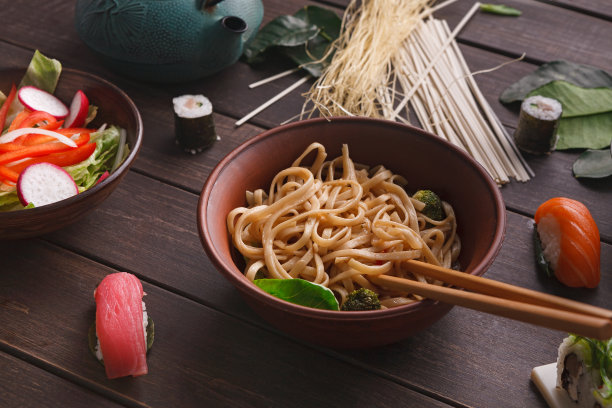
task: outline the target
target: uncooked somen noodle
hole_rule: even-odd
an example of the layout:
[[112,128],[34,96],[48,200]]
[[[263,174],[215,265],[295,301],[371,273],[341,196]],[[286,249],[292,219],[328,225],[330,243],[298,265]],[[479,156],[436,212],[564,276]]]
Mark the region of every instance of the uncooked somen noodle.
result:
[[[456,223],[453,209],[448,203],[442,202],[446,218],[440,221],[432,220],[421,213],[424,204],[408,195],[402,186],[406,180],[380,165],[371,169],[351,162],[347,145],[343,145],[341,157],[326,162],[327,153],[320,143],[312,143],[290,167],[279,172],[274,178],[267,194],[260,189],[247,193],[247,207],[236,208],[228,214],[227,223],[234,245],[247,260],[245,275],[251,280],[262,277],[283,279],[300,278],[328,287],[337,294],[341,305],[351,291],[363,287],[377,292],[384,309],[420,300],[419,296],[391,291],[378,287],[369,281],[368,276],[384,274],[432,282],[421,276],[416,276],[402,268],[404,261],[414,259],[450,268],[455,265],[460,249],[460,240],[456,233]],[[307,168],[302,162],[309,155],[315,155],[312,165]]]

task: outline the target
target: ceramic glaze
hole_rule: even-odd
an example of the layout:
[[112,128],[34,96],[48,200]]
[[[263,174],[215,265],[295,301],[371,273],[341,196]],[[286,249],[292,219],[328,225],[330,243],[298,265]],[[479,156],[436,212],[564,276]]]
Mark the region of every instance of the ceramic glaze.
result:
[[190,80],[213,74],[236,62],[242,53],[244,45],[254,37],[263,17],[263,6],[261,0],[224,0],[219,2],[210,0],[77,0],[75,12],[75,22],[77,31],[82,40],[95,52],[102,57],[103,62],[110,68],[122,74],[144,80],[159,82],[176,82]]

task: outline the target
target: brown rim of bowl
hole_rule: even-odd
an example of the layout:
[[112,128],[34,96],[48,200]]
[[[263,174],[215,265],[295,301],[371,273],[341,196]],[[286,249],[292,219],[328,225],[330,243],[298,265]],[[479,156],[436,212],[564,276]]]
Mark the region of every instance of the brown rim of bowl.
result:
[[339,122],[346,121],[365,121],[388,126],[402,127],[429,137],[433,137],[436,142],[447,146],[465,159],[483,178],[493,193],[498,222],[496,226],[493,240],[489,249],[485,254],[482,261],[474,266],[474,272],[479,271],[483,274],[494,261],[500,249],[505,234],[506,224],[506,217],[505,206],[499,188],[484,168],[466,153],[448,142],[430,133],[418,128],[400,123],[381,119],[362,117],[332,117],[328,119],[322,118],[309,119],[277,127],[263,132],[239,145],[217,164],[210,174],[203,187],[199,200],[197,218],[200,238],[206,252],[213,263],[241,292],[256,292],[260,294],[260,299],[271,306],[300,316],[310,316],[314,314],[329,320],[345,320],[350,317],[365,321],[378,319],[417,311],[423,308],[442,303],[430,299],[388,309],[369,311],[356,311],[348,314],[344,311],[333,311],[306,307],[282,300],[261,290],[247,280],[226,271],[228,269],[238,269],[232,261],[229,265],[223,261],[210,241],[208,226],[205,221],[206,208],[208,204],[208,198],[218,176],[222,173],[224,169],[238,154],[269,136],[294,127],[308,126],[314,123],[325,121]]
[[[68,73],[79,76],[88,77],[98,82],[104,86],[112,89],[128,102],[131,114],[136,118],[136,137],[135,145],[130,147],[130,153],[119,167],[108,177],[99,184],[94,186],[83,192],[63,200],[43,206],[28,209],[29,213],[34,212],[38,213],[51,212],[56,209],[65,205],[87,199],[90,195],[94,193],[105,185],[110,183],[120,176],[126,168],[130,167],[135,158],[138,154],[142,144],[143,124],[141,116],[135,104],[127,94],[118,87],[110,82],[100,77],[93,74],[78,70],[69,68],[62,68],[62,73]],[[13,68],[0,71],[0,72],[17,71],[25,72],[26,68]],[[10,214],[13,212],[7,212],[4,214]]]

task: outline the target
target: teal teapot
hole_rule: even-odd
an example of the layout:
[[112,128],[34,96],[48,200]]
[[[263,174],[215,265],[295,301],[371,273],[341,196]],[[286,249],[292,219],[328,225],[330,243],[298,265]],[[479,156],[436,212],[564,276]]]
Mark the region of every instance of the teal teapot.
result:
[[121,74],[143,80],[157,82],[177,82],[191,80],[210,75],[236,62],[242,53],[244,46],[255,36],[263,17],[263,5],[261,0],[77,0],[75,11],[75,23],[77,32],[86,45],[98,55],[106,66]]

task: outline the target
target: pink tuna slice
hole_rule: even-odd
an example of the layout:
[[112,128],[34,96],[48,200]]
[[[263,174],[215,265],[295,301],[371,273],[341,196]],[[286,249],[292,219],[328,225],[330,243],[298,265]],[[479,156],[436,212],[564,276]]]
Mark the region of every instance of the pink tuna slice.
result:
[[102,352],[107,378],[112,379],[127,376],[137,376],[147,374],[148,370],[146,359],[147,348],[143,328],[143,318],[142,299],[144,292],[140,281],[134,275],[124,272],[110,274],[105,277],[94,292],[96,304],[96,330]]

